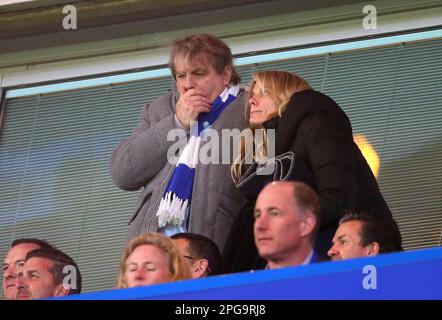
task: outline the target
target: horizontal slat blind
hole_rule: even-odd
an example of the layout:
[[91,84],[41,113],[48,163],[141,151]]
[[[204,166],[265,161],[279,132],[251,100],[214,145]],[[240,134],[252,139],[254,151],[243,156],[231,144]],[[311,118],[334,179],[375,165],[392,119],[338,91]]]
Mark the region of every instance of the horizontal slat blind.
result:
[[402,55],[395,85],[395,90],[391,105],[390,120],[382,156],[386,165],[381,169],[382,185],[388,201],[392,206],[404,235],[405,244],[406,248],[420,248],[441,245],[442,222],[442,74],[442,41],[438,41],[404,45]]
[[125,238],[128,220],[135,206],[138,192],[126,192],[119,190],[113,185],[108,172],[108,160],[116,143],[129,135],[137,123],[140,109],[143,103],[151,101],[170,87],[170,78],[145,82],[54,94],[45,96],[7,101],[7,119],[3,132],[1,146],[0,192],[1,196],[0,217],[0,231],[3,257],[12,239],[30,237],[46,239],[71,255],[79,265],[84,277],[84,291],[114,287],[118,271],[118,261]]

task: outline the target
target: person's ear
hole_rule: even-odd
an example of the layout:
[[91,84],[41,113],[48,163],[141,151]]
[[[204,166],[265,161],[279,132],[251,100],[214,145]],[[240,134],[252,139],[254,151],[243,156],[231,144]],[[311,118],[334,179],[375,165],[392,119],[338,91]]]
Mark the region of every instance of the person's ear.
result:
[[224,68],[223,75],[223,84],[226,86],[230,83],[233,71],[232,68],[232,66],[228,65]]
[[199,259],[193,264],[192,269],[192,278],[200,278],[207,275],[208,265],[208,260],[206,259]]
[[55,297],[65,296],[68,295],[70,290],[67,285],[61,284],[60,284],[55,287],[54,296]]
[[380,247],[378,242],[373,242],[368,245],[368,249],[367,256],[371,256],[378,255],[380,252]]
[[316,224],[316,217],[310,212],[306,212],[308,213],[305,213],[302,220],[301,229],[301,235],[304,236],[311,234],[315,228]]

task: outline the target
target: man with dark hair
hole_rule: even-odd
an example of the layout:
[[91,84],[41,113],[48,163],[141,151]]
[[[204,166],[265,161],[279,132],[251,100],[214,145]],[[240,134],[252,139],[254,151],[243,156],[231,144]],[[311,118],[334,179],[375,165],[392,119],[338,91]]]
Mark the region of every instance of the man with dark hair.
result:
[[[230,176],[230,165],[233,161],[233,154],[223,154],[221,159],[199,158],[207,155],[209,149],[211,155],[220,154],[221,148],[212,138],[214,134],[222,138],[221,130],[243,129],[247,127],[244,106],[244,92],[239,87],[240,78],[234,68],[231,50],[223,41],[211,35],[205,34],[195,34],[172,42],[169,65],[176,84],[176,90],[163,95],[142,109],[138,126],[129,138],[121,142],[113,152],[109,165],[111,177],[119,188],[130,191],[143,189],[131,221],[127,241],[144,232],[160,232],[168,236],[182,232],[190,232],[207,236],[222,250],[234,219],[238,215],[245,200],[235,186]],[[217,141],[229,143],[232,137],[228,136],[229,141]]]
[[34,238],[21,238],[13,241],[9,250],[5,258],[3,265],[3,290],[4,298],[10,300],[16,299],[17,291],[17,277],[23,266],[26,258],[27,253],[33,250],[40,248],[53,248],[50,244],[43,240],[38,239]]
[[56,297],[80,293],[82,285],[82,277],[77,265],[71,257],[59,250],[54,248],[41,248],[29,252],[26,256],[26,260],[22,270],[19,275],[17,290],[17,300],[22,300],[37,299],[51,297]]
[[254,228],[254,238],[260,256],[267,261],[267,269],[274,269],[284,267],[307,264],[319,261],[317,256],[313,249],[313,246],[318,228],[319,200],[316,194],[309,186],[304,183],[289,181],[277,181],[269,184],[259,193],[254,210],[255,219]]
[[20,244],[25,243],[31,243],[36,245],[40,248],[55,248],[47,242],[47,241],[35,238],[19,238],[21,239],[17,239],[12,242],[11,247],[12,248]]
[[333,260],[338,260],[362,257],[371,256],[389,252],[402,251],[402,239],[399,228],[395,221],[391,217],[376,216],[363,212],[346,211],[340,221],[338,228],[333,239],[333,245],[328,252],[329,257]]
[[221,262],[221,258],[219,250],[215,243],[207,237],[198,234],[190,233],[179,233],[171,236],[175,245],[188,263],[193,278],[200,278],[213,275],[216,275],[220,273]]

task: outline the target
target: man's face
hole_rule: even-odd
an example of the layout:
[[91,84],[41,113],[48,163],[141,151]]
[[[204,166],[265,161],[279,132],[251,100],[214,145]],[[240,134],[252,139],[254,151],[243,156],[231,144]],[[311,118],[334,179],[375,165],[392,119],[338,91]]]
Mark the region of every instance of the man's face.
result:
[[230,82],[232,71],[231,67],[227,66],[224,70],[223,74],[219,75],[204,57],[204,55],[197,56],[192,63],[188,63],[184,57],[180,55],[176,57],[174,63],[178,93],[183,94],[189,90],[194,89],[197,93],[206,97],[212,102],[216,99],[216,98]]
[[285,184],[270,184],[263,189],[259,195],[255,207],[254,237],[260,256],[269,261],[280,263],[286,261],[296,253],[301,243],[301,239],[304,235],[302,229],[302,219],[298,214],[296,205],[293,198],[293,186]]
[[49,270],[54,266],[54,262],[48,259],[39,257],[32,257],[25,262],[22,272],[19,277],[18,285],[17,300],[23,300],[36,299],[59,296],[64,295],[65,291],[62,288],[62,284],[55,285],[53,276]]
[[26,254],[30,251],[40,248],[37,244],[31,243],[21,243],[11,248],[8,253],[4,261],[3,266],[3,286],[5,299],[15,299],[17,294],[17,290],[18,274],[22,271],[26,256]]
[[172,276],[169,269],[169,264],[168,257],[158,247],[151,245],[141,245],[136,247],[126,260],[126,266],[125,281],[128,288],[162,283],[171,281]]
[[361,221],[356,221],[352,221],[344,222],[338,228],[332,241],[333,245],[328,252],[328,256],[334,261],[338,260],[354,258],[363,257],[370,255],[370,245],[364,247],[361,243],[361,231],[362,225]]

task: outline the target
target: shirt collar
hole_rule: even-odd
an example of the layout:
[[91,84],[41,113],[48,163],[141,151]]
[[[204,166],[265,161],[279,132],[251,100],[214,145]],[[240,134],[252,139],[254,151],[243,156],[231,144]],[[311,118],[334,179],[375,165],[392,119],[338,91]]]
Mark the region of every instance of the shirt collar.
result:
[[[314,255],[314,253],[313,249],[312,249],[309,254],[306,258],[300,265],[307,265],[311,263],[313,259],[312,259]],[[268,263],[265,267],[265,270],[271,270],[269,266],[269,265]]]

